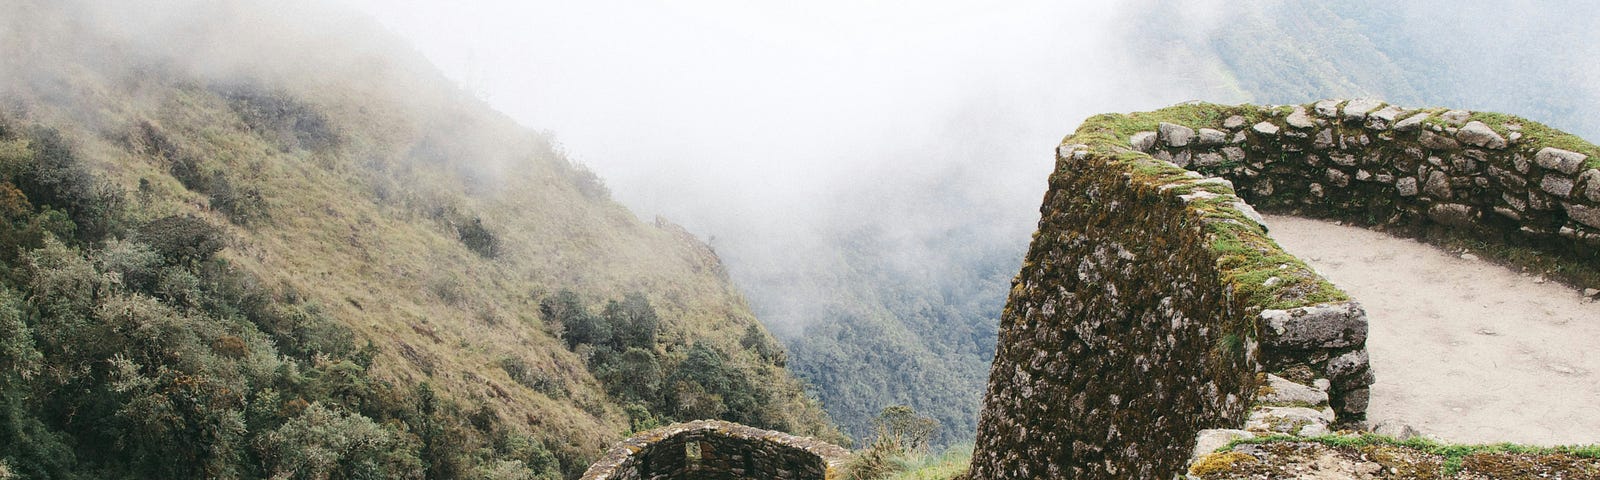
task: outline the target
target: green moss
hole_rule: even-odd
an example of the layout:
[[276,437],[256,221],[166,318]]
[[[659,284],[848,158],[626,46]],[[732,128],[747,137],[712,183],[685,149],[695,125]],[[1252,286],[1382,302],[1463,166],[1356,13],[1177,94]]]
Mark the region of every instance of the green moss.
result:
[[1523,138],[1519,141],[1524,145],[1531,145],[1540,148],[1549,147],[1581,153],[1589,157],[1585,163],[1585,168],[1600,168],[1600,147],[1577,136],[1519,116],[1492,112],[1474,112],[1469,119],[1483,122],[1505,137],[1512,132],[1505,125],[1520,125]]
[[1144,131],[1155,131],[1160,123],[1166,122],[1196,128],[1202,127],[1217,128],[1228,116],[1239,115],[1252,122],[1265,118],[1260,109],[1252,105],[1239,105],[1235,106],[1206,103],[1187,103],[1153,111],[1122,114],[1102,114],[1091,117],[1071,136],[1063,143],[1082,143],[1094,146],[1102,140],[1114,140],[1125,147],[1133,134]]
[[1211,250],[1216,253],[1223,280],[1252,305],[1270,309],[1283,309],[1328,302],[1348,300],[1348,296],[1311,270],[1305,263],[1283,251],[1258,225],[1232,205],[1239,200],[1235,191],[1224,184],[1200,181],[1190,171],[1128,148],[1128,141],[1134,133],[1157,130],[1160,123],[1167,122],[1195,128],[1220,126],[1226,118],[1236,115],[1246,118],[1246,124],[1258,122],[1275,115],[1287,115],[1294,107],[1261,108],[1253,105],[1231,106],[1192,102],[1149,112],[1097,115],[1086,120],[1076,133],[1063,141],[1067,144],[1079,143],[1087,145],[1090,153],[1107,159],[1112,164],[1126,169],[1134,181],[1166,190],[1166,194],[1177,196],[1203,191],[1220,195],[1216,198],[1193,201],[1188,206],[1205,222]]
[[1476,455],[1510,454],[1553,455],[1560,454],[1582,459],[1600,460],[1600,444],[1546,447],[1503,443],[1483,445],[1477,444],[1448,444],[1422,437],[1400,440],[1387,436],[1369,433],[1356,436],[1331,435],[1312,437],[1301,437],[1285,435],[1274,435],[1235,440],[1216,451],[1226,452],[1241,444],[1263,444],[1301,442],[1316,443],[1337,448],[1392,447],[1405,448],[1443,457],[1447,475],[1461,471],[1465,458]]

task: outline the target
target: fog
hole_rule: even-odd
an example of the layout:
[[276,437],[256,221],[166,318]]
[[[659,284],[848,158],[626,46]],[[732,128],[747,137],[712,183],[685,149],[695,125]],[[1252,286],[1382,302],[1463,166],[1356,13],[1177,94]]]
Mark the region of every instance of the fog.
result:
[[[642,216],[662,215],[709,239],[729,261],[736,279],[746,284],[776,281],[797,270],[826,269],[834,258],[819,238],[871,224],[905,244],[901,256],[883,260],[908,265],[963,261],[920,248],[926,238],[963,225],[980,224],[1019,253],[1033,227],[1055,144],[1090,113],[1147,109],[1202,96],[1198,90],[1169,80],[1189,76],[1141,62],[1123,42],[1129,6],[1107,2],[845,1],[779,2],[709,1],[478,2],[464,7],[453,2],[348,0],[404,37],[470,91],[524,124],[552,132],[569,155],[600,173],[616,197]],[[820,302],[797,290],[755,305],[769,324],[784,326],[808,318],[804,305]]]

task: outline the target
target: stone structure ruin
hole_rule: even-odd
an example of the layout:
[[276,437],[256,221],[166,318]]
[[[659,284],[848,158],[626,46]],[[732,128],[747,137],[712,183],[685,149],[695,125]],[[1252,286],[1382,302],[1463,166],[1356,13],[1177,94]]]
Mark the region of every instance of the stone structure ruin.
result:
[[728,422],[704,420],[671,425],[639,434],[622,441],[584,473],[581,480],[653,480],[698,479],[722,480],[741,479],[788,480],[820,480],[836,478],[835,473],[849,457],[848,450],[819,440],[759,429]]
[[1241,429],[1313,436],[1341,427],[1363,427],[1371,373],[1365,349],[1366,319],[1360,305],[1273,242],[1254,207],[1345,221],[1408,235],[1467,237],[1595,266],[1600,260],[1600,148],[1569,135],[1513,116],[1440,109],[1413,110],[1369,100],[1329,100],[1310,105],[1270,107],[1187,104],[1149,113],[1093,116],[1060,147],[1036,234],[1006,305],[970,473],[972,480],[1048,478],[1171,478],[1183,470],[1194,451],[1214,449],[1236,435],[1215,429]]

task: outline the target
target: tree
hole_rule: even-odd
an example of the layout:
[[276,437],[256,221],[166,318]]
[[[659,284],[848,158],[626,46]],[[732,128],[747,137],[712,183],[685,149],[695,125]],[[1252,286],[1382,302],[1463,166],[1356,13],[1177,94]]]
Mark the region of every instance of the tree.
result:
[[920,451],[926,448],[939,429],[939,422],[932,418],[919,415],[914,409],[905,405],[894,405],[883,409],[874,422],[877,432],[877,439],[875,443],[886,443],[898,449],[906,451]]
[[556,325],[569,349],[575,350],[579,344],[602,345],[609,343],[612,337],[611,325],[603,319],[595,316],[588,311],[577,294],[569,290],[562,290],[554,296],[545,298],[540,305],[540,310],[546,321]]
[[603,312],[603,317],[613,330],[612,347],[619,351],[633,347],[649,349],[654,347],[660,321],[657,313],[643,294],[636,292],[626,295],[622,301],[609,301]]

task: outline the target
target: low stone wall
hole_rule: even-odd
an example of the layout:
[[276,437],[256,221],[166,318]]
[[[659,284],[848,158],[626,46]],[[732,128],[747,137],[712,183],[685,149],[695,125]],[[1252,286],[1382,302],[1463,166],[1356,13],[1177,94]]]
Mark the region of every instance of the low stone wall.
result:
[[1580,262],[1600,262],[1600,161],[1592,144],[1524,119],[1499,114],[1437,109],[1411,110],[1367,100],[1348,101],[1328,100],[1313,105],[1236,111],[1217,123],[1197,125],[1164,124],[1129,138],[1135,148],[1200,173],[1230,179],[1250,203],[1266,209],[1293,209],[1308,214],[1403,230],[1450,229],[1465,234],[1486,236],[1496,242],[1529,247]]
[[645,432],[626,439],[589,468],[581,479],[586,480],[704,479],[820,480],[837,478],[835,473],[850,456],[846,449],[814,439],[759,429],[722,421],[696,421],[673,425]]
[[[1169,478],[1181,471],[1202,428],[1241,428],[1252,403],[1285,395],[1258,386],[1265,379],[1306,390],[1305,398],[1325,398],[1336,426],[1361,425],[1373,376],[1365,352],[1366,318],[1359,305],[1272,241],[1251,204],[1403,230],[1451,232],[1516,245],[1577,262],[1596,262],[1600,235],[1600,175],[1595,146],[1538,124],[1504,115],[1443,110],[1410,110],[1358,99],[1292,107],[1182,105],[1153,113],[1093,116],[1059,148],[1039,227],[1004,311],[970,478]],[[1321,403],[1298,401],[1257,409],[1261,418],[1300,412],[1314,416]]]

